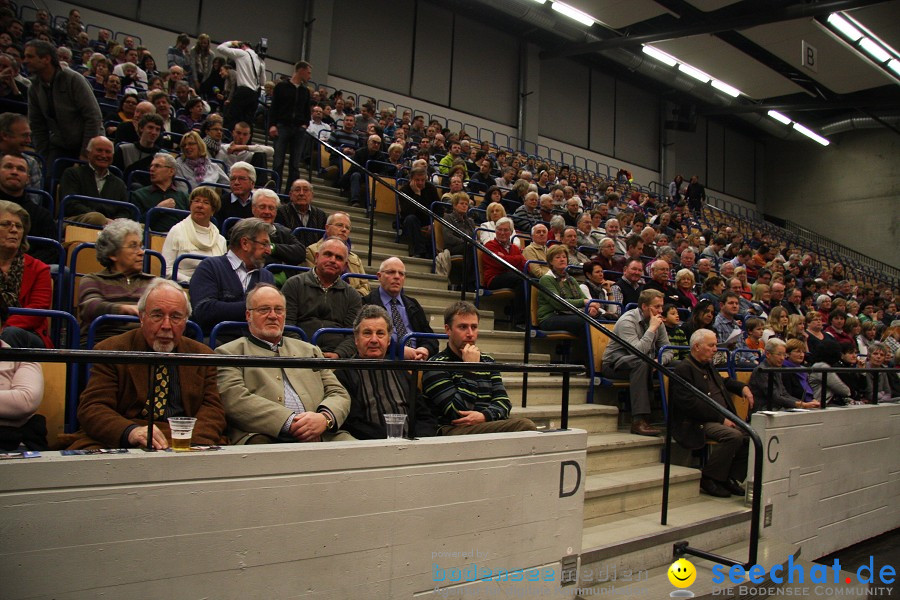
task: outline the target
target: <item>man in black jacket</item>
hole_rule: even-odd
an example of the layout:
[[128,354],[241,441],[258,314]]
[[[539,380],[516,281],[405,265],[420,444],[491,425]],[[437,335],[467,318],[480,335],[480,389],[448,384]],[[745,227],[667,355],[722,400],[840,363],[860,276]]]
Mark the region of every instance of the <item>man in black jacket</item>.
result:
[[[349,171],[344,174],[339,182],[339,187],[346,191],[349,190],[350,197],[349,206],[359,206],[364,204],[362,189],[366,180],[365,174],[361,169],[354,166]],[[382,140],[380,136],[373,134],[368,137],[366,147],[355,154],[354,159],[361,167],[365,168],[368,161],[388,162],[388,158],[387,154],[381,150]]]
[[300,61],[294,65],[294,73],[290,80],[279,82],[275,87],[269,114],[270,127],[269,136],[273,138],[275,151],[273,163],[273,168],[279,175],[283,172],[285,153],[290,152],[286,192],[299,175],[301,157],[307,154],[306,129],[310,120],[310,96],[307,84],[311,76],[312,68],[308,62]]
[[[24,192],[29,178],[28,165],[23,157],[12,155],[4,155],[0,160],[0,200],[5,200],[16,203],[28,212],[30,219],[30,230],[28,234],[32,236],[56,239],[57,233],[53,217],[50,212],[33,202]],[[39,245],[29,250],[27,253],[51,266],[60,263],[55,249],[46,245]]]
[[253,191],[251,203],[253,217],[258,218],[274,227],[274,233],[270,233],[271,253],[265,257],[266,264],[281,263],[281,264],[300,265],[306,260],[306,247],[294,236],[288,228],[275,222],[277,211],[280,204],[280,199],[274,191],[266,188],[260,188]]
[[[380,306],[386,310],[391,320],[393,330],[398,341],[409,332],[426,333],[433,333],[428,317],[417,300],[406,295],[403,291],[406,275],[406,267],[399,257],[390,257],[382,262],[377,273],[379,287],[363,297],[363,304]],[[426,360],[438,352],[438,340],[411,338],[404,348],[404,360]]]
[[[76,195],[127,202],[128,196],[124,181],[108,170],[114,159],[114,144],[105,136],[98,136],[90,140],[87,147],[88,157],[88,165],[79,164],[71,167],[64,172],[59,186],[58,195],[61,200],[70,195]],[[105,226],[109,220],[119,218],[134,218],[133,212],[124,207],[79,200],[65,203],[65,219],[98,226]]]
[[426,167],[418,159],[413,165],[410,175],[409,182],[400,188],[400,192],[411,197],[425,208],[420,208],[407,201],[401,195],[400,204],[400,212],[403,234],[407,241],[410,255],[425,258],[431,258],[430,243],[431,216],[430,209],[433,203],[439,200],[436,187],[428,181]]
[[[689,449],[701,449],[708,440],[716,441],[717,445],[710,449],[710,456],[702,471],[700,490],[712,496],[723,497],[745,494],[739,482],[746,479],[749,443],[748,435],[736,427],[734,422],[724,417],[717,411],[677,382],[672,381],[670,387],[670,404],[672,412],[673,436],[678,443]],[[717,350],[717,339],[713,330],[701,329],[694,332],[690,339],[690,356],[676,367],[674,372],[729,411],[737,413],[730,394],[740,394],[748,402],[749,408],[753,407],[753,395],[748,386],[733,378],[723,379],[712,365],[712,360]]]
[[[283,204],[277,210],[276,222],[286,226],[291,232],[300,227],[315,229],[324,229],[327,221],[327,214],[321,209],[313,205],[314,191],[312,184],[304,179],[296,179],[290,186],[289,195],[291,203]],[[313,244],[321,239],[321,233],[313,232],[298,233],[297,237],[305,247]]]

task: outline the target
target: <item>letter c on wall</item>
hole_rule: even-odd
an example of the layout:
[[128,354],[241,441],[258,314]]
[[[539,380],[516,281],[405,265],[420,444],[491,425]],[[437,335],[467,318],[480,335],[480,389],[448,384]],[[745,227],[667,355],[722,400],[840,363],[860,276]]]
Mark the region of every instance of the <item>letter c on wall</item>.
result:
[[773,456],[772,452],[773,450],[773,444],[775,444],[776,448],[779,444],[779,438],[776,436],[772,436],[769,440],[767,447],[767,457],[769,462],[772,463],[776,462],[779,455],[779,453],[776,449]]

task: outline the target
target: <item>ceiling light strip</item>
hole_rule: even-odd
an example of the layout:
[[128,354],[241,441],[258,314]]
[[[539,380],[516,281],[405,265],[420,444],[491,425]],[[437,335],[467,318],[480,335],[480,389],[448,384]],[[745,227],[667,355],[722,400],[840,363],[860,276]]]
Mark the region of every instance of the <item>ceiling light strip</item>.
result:
[[586,26],[591,26],[595,23],[595,19],[591,16],[573,7],[561,2],[554,1],[551,6],[553,10],[581,23]]
[[704,83],[710,83],[715,88],[733,97],[739,96],[742,92],[736,88],[720,80],[715,79],[701,70],[680,61],[675,57],[668,54],[652,46],[646,45],[642,45],[642,52],[655,59],[671,67],[676,67],[687,75]]
[[815,141],[820,144],[827,147],[830,143],[830,141],[814,132],[808,128],[796,122],[792,124],[793,129]]

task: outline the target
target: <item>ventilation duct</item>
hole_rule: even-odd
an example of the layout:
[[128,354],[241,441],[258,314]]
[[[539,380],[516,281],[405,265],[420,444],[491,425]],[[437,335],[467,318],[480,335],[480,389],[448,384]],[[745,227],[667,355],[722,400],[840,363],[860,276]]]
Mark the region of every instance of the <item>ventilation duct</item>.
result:
[[889,115],[878,116],[878,118],[868,117],[844,117],[827,123],[819,128],[819,134],[827,137],[854,130],[883,128],[883,123],[896,127],[900,126],[900,115],[896,114]]

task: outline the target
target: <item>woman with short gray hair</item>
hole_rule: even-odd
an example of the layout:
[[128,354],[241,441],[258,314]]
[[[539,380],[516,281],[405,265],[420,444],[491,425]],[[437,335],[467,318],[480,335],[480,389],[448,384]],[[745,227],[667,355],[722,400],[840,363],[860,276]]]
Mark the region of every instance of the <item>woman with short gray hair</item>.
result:
[[[144,252],[141,241],[142,225],[127,219],[112,220],[101,232],[96,243],[96,255],[98,261],[104,268],[101,272],[86,275],[77,283],[78,295],[78,315],[82,336],[82,344],[86,343],[89,328],[94,319],[105,314],[116,314],[138,316],[137,303],[145,289],[155,277],[150,274],[142,272]],[[124,332],[135,327],[137,323],[111,323],[97,329],[95,342]]]

